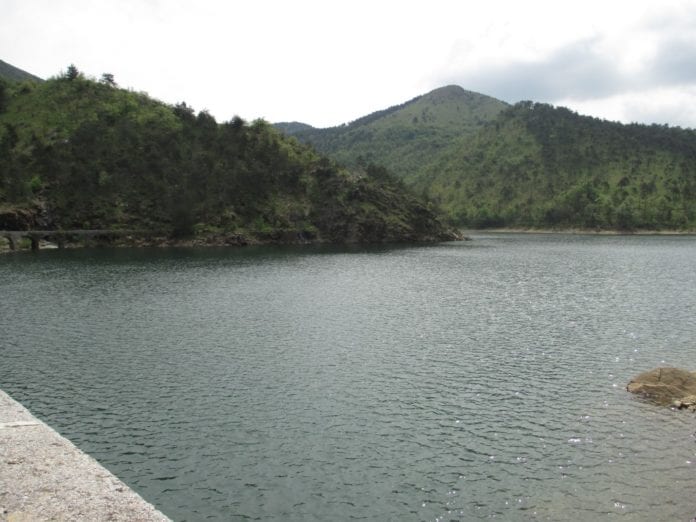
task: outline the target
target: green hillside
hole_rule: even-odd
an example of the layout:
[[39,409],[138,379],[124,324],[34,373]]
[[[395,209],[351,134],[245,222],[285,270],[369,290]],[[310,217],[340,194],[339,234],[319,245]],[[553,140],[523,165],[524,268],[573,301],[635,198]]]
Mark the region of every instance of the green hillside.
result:
[[696,228],[696,131],[656,125],[626,125],[578,115],[567,109],[529,102],[522,102],[506,110],[473,137],[454,143],[420,174],[414,185],[429,194],[461,224],[475,227],[496,226],[574,227],[621,229]]
[[342,126],[325,129],[306,128],[299,124],[278,124],[280,129],[295,136],[302,141],[313,144],[320,152],[327,154],[342,164],[350,166],[373,164],[383,165],[407,182],[411,182],[426,165],[455,139],[473,135],[487,122],[495,118],[508,105],[493,98],[465,90],[454,85],[441,88],[402,104],[369,115]]
[[194,237],[211,242],[282,241],[310,240],[340,242],[402,241],[453,239],[454,235],[422,201],[380,169],[345,170],[294,139],[286,137],[262,120],[249,124],[238,118],[219,124],[207,112],[196,113],[184,104],[169,106],[141,94],[117,88],[111,77],[98,82],[84,78],[73,66],[65,74],[42,83],[10,83],[0,80],[0,229],[133,229],[159,231],[169,237]]
[[32,81],[43,81],[42,79],[27,72],[15,67],[8,63],[0,60],[0,78],[9,81],[23,81],[27,80]]
[[298,122],[279,122],[273,124],[275,128],[288,135],[294,135],[301,132],[306,132],[315,130],[315,128],[310,125],[304,123]]
[[280,124],[283,131],[312,144],[344,165],[380,164],[444,209],[455,223],[472,227],[577,227],[615,229],[696,229],[696,135],[694,131],[655,125],[626,125],[578,115],[566,109],[524,101],[511,107],[498,100],[449,85],[403,104],[365,116],[348,125],[327,129],[313,129],[301,124]]

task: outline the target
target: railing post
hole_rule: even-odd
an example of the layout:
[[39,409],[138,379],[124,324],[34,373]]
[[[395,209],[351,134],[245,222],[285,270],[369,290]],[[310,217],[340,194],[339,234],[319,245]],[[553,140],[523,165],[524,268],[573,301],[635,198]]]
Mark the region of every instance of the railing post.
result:
[[17,250],[18,246],[17,241],[14,235],[12,234],[8,234],[8,235],[4,237],[8,238],[10,250],[13,251]]

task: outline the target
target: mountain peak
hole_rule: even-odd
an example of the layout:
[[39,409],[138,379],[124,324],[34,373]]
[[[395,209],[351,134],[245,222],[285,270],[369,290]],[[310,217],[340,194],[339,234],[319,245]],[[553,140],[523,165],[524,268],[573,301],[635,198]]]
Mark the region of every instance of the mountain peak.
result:
[[431,91],[424,96],[459,96],[468,92],[462,87],[458,85],[454,84],[443,86],[435,89]]
[[489,96],[476,92],[467,90],[458,85],[451,84],[433,90],[422,96],[422,99],[437,103],[438,102],[442,102],[461,101],[467,103],[479,101],[492,101],[500,104],[507,105],[507,104]]
[[312,126],[302,122],[293,121],[291,122],[277,122],[272,125],[282,132],[288,135],[298,134],[296,133],[311,131],[316,129]]
[[350,166],[365,161],[388,166],[407,180],[442,147],[456,139],[461,139],[474,134],[486,123],[495,119],[500,112],[507,108],[508,104],[494,98],[466,90],[456,85],[447,85],[405,102],[364,116],[346,125],[325,129],[300,130],[294,133],[298,139],[312,143],[317,150],[332,156],[340,162]]

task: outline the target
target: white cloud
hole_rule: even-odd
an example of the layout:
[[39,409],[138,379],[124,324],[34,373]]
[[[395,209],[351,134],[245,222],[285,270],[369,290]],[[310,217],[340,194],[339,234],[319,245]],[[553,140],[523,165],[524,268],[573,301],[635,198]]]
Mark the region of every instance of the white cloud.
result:
[[[671,93],[667,98],[686,103],[695,81],[696,36],[692,35],[696,22],[696,4],[674,0],[636,0],[630,3],[587,0],[581,2],[490,0],[481,3],[456,0],[403,1],[339,0],[330,2],[315,0],[234,2],[213,0],[5,0],[0,25],[0,59],[44,77],[56,74],[72,62],[92,76],[111,71],[121,85],[148,92],[167,102],[185,101],[198,109],[208,108],[218,119],[267,117],[270,121],[299,120],[322,126],[341,123],[406,100],[449,82],[509,100],[530,99],[555,103],[568,99],[580,107],[595,107],[629,121],[651,116],[646,104],[625,101],[642,99],[656,89]],[[692,111],[676,113],[682,123]],[[665,103],[662,114],[672,114]],[[696,127],[696,117],[687,124]]]
[[[488,55],[485,59],[471,59],[472,53],[469,49],[457,61],[457,54],[462,42],[453,45],[453,56],[434,76],[436,83],[457,83],[511,102],[528,99],[569,106],[581,112],[621,121],[661,122],[696,127],[696,115],[692,96],[696,86],[696,35],[693,31],[696,20],[696,5],[688,2],[633,2],[630,9],[616,8],[622,4],[605,2],[605,8],[595,3],[583,4],[583,10],[577,11],[579,4],[573,6],[559,22],[553,17],[547,22],[563,30],[550,38],[543,26],[534,25],[532,20],[526,19],[528,30],[514,33],[510,38],[521,48],[515,52],[512,44],[505,48],[484,42],[480,44]],[[559,7],[566,8],[566,4],[558,2]]]
[[650,89],[638,92],[627,92],[608,97],[591,100],[578,100],[570,98],[557,100],[556,104],[568,107],[579,113],[616,121],[628,123],[654,123],[685,127],[696,127],[696,85],[684,88],[660,88]]

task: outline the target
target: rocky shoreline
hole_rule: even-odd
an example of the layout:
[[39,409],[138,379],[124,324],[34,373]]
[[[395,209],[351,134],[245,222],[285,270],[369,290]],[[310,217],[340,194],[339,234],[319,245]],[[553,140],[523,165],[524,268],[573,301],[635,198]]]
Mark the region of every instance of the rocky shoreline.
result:
[[[85,239],[67,240],[60,245],[54,241],[40,240],[34,250],[66,248],[67,249],[97,247],[154,248],[183,247],[235,247],[269,245],[300,245],[323,244],[365,244],[410,243],[417,244],[447,241],[466,241],[471,239],[467,236],[455,233],[445,236],[440,235],[399,238],[387,238],[381,241],[367,240],[362,240],[358,237],[339,242],[327,240],[305,232],[287,231],[279,231],[266,234],[243,234],[239,233],[215,234],[194,237],[176,238],[162,234],[143,234]],[[13,250],[6,238],[0,236],[0,254],[18,251],[32,251],[32,246],[28,240]]]

